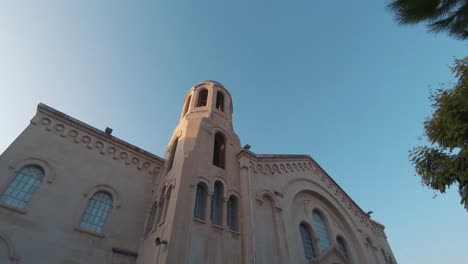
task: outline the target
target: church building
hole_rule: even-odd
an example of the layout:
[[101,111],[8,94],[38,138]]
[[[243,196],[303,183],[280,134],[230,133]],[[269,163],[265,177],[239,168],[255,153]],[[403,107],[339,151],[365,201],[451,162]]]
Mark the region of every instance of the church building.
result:
[[19,264],[249,264],[315,263],[328,264],[393,264],[397,263],[387,240],[383,225],[375,221],[353,201],[339,185],[308,155],[286,154],[261,154],[252,152],[249,145],[242,146],[232,124],[233,106],[230,93],[222,84],[214,81],[203,81],[190,89],[186,95],[179,122],[168,144],[164,157],[160,157],[113,136],[111,128],[102,131],[43,104],[38,105],[37,112],[28,126],[0,156],[0,263]]

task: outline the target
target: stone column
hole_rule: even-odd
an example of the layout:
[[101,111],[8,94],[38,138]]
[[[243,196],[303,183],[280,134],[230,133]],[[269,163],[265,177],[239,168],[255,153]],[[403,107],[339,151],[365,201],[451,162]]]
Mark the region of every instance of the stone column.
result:
[[223,228],[228,229],[229,229],[228,224],[228,218],[227,220],[228,212],[227,214],[228,209],[227,206],[228,202],[228,198],[223,198],[222,205],[222,224]]
[[254,201],[252,201],[251,187],[250,170],[250,159],[246,156],[239,157],[240,173],[240,189],[239,206],[238,210],[239,214],[239,224],[242,242],[242,264],[250,264],[254,263],[255,254],[254,243],[254,237],[252,223],[252,208]]
[[213,193],[211,192],[210,191],[207,195],[206,203],[205,208],[205,219],[207,223],[211,223],[210,217],[211,211],[211,202]]

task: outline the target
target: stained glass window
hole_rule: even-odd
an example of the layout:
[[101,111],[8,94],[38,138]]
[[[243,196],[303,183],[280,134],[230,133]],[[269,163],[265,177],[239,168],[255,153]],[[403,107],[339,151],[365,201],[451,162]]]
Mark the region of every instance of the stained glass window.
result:
[[312,216],[316,231],[319,239],[320,251],[322,252],[328,249],[331,245],[331,241],[330,241],[327,227],[321,214],[317,211],[313,211],[313,215]]
[[94,194],[90,200],[88,205],[84,213],[81,218],[80,227],[97,233],[101,232],[103,228],[107,218],[111,210],[112,204],[112,197],[108,194],[104,192],[99,192]]
[[14,179],[0,196],[0,202],[7,205],[21,209],[25,208],[32,195],[37,189],[44,177],[44,172],[41,168],[34,166],[30,166],[22,169],[16,174]]

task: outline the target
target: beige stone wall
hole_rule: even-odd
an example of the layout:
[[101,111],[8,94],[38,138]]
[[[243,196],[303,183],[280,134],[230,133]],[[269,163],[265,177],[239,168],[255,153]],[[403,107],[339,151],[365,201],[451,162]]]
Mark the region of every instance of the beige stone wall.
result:
[[[165,168],[155,188],[157,192],[153,199],[159,204],[162,190],[172,187],[173,189],[168,205],[166,220],[162,219],[155,226],[152,232],[144,239],[140,248],[138,263],[241,263],[242,255],[240,233],[229,231],[226,218],[227,201],[230,195],[235,195],[239,198],[239,180],[238,163],[236,155],[240,150],[240,142],[232,127],[231,112],[231,99],[229,93],[223,88],[213,83],[206,83],[201,86],[192,88],[186,97],[192,99],[186,115],[182,115],[179,123],[168,146],[165,159],[169,160],[173,142],[178,138],[177,148],[172,169]],[[221,225],[214,225],[210,223],[210,202],[216,180],[223,184],[223,213]],[[205,219],[201,221],[193,217],[196,186],[201,182],[207,186],[208,195],[206,199],[206,208]],[[226,138],[226,160],[224,169],[213,165],[214,135],[220,131]],[[214,108],[218,90],[225,94],[225,112],[220,111]],[[209,90],[207,103],[206,107],[196,107],[200,89],[205,89]],[[168,241],[167,245],[156,246],[154,242],[157,237]]]
[[[4,190],[19,169],[32,164],[42,167],[46,176],[24,211],[0,205],[0,263],[57,263],[82,264],[87,263],[139,264],[192,263],[215,264],[261,263],[388,264],[387,254],[391,256],[393,263],[397,263],[388,243],[382,225],[372,220],[333,180],[312,158],[306,155],[259,155],[242,148],[232,125],[232,100],[228,91],[219,83],[208,81],[192,87],[187,95],[180,120],[168,145],[164,159],[147,152],[43,105],[39,105],[37,114],[26,129],[0,157],[0,193]],[[113,196],[113,205],[103,231],[97,234],[78,228],[81,216],[93,194],[101,190]],[[210,222],[211,199],[216,181],[222,183],[222,223],[215,225]],[[332,245],[321,253],[316,227],[312,219],[313,210],[318,210],[323,216]],[[299,227],[303,222],[311,229],[316,257],[310,260],[305,258]],[[217,132],[225,135],[225,168],[213,165],[214,139]],[[199,183],[206,185],[205,219],[194,219],[196,190]],[[238,230],[230,230],[227,221],[227,204],[231,194],[238,199]],[[201,89],[208,89],[207,106],[196,107]],[[344,239],[349,257],[340,254],[336,240],[337,235]],[[216,95],[222,91],[225,100],[224,111],[216,108]],[[176,140],[177,148],[173,151]]]
[[[31,123],[0,157],[0,191],[3,191],[15,175],[15,172],[28,165],[39,165],[45,170],[45,178],[33,195],[26,208],[22,211],[0,205],[0,233],[10,241],[16,252],[17,263],[33,264],[70,263],[113,263],[112,247],[117,247],[133,251],[137,251],[142,232],[147,206],[151,198],[151,185],[155,177],[153,171],[162,166],[163,162],[154,157],[145,155],[92,128],[84,126],[41,105]],[[91,196],[98,190],[104,190],[113,196],[113,205],[103,231],[98,235],[78,229],[80,218]]]
[[[240,157],[240,163],[243,168],[241,177],[250,178],[250,197],[254,204],[252,238],[256,246],[252,253],[258,263],[308,263],[304,256],[304,252],[301,237],[299,231],[299,225],[303,222],[307,223],[314,232],[314,223],[312,219],[312,210],[317,210],[323,214],[331,241],[333,245],[327,250],[322,252],[317,248],[318,240],[317,234],[313,232],[316,253],[320,252],[315,260],[321,263],[387,263],[380,251],[384,250],[385,254],[390,254],[394,263],[395,259],[387,242],[382,226],[369,218],[319,166],[309,156],[291,155],[257,155],[245,150]],[[349,254],[348,259],[342,259],[337,248],[336,239],[337,235],[343,237]],[[276,243],[271,242],[273,238],[280,242]],[[243,214],[251,215],[248,211]]]

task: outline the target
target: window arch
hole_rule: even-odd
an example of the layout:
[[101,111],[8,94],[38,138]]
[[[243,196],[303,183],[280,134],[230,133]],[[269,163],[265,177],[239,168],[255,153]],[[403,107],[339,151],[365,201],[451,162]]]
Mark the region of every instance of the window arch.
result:
[[222,221],[222,211],[223,191],[223,187],[221,182],[217,181],[216,181],[214,186],[214,190],[211,201],[211,212],[210,216],[211,222],[212,224],[221,225]]
[[213,165],[217,166],[224,169],[225,167],[225,152],[226,146],[225,141],[225,137],[221,132],[217,132],[215,135],[214,140],[213,160]]
[[191,101],[192,96],[190,94],[186,101],[184,106],[183,113],[182,115],[185,116],[189,109]]
[[313,242],[311,234],[308,227],[303,223],[301,223],[300,226],[300,233],[304,250],[305,257],[308,259],[315,257],[315,254],[313,246]]
[[157,205],[156,202],[154,202],[152,207],[149,213],[149,214],[145,230],[145,235],[147,235],[152,229],[154,225],[154,221],[156,216]]
[[238,229],[238,199],[233,195],[231,195],[228,201],[227,208],[227,214],[228,226],[230,229],[231,230],[237,231]]
[[91,197],[87,206],[81,218],[80,227],[97,233],[101,232],[112,207],[112,197],[108,193],[100,191],[96,193]]
[[31,198],[32,195],[37,189],[44,178],[44,170],[37,166],[27,166],[18,171],[14,178],[0,196],[0,202],[7,205],[21,209],[24,209]]
[[216,109],[220,110],[220,111],[224,112],[225,107],[224,98],[224,94],[222,92],[218,91],[217,93],[216,100]]
[[346,245],[344,239],[340,236],[339,235],[336,239],[336,244],[337,242],[338,249],[341,254],[347,258],[348,258],[348,253],[346,247]]
[[199,183],[197,184],[195,201],[194,212],[194,217],[198,219],[204,220],[205,218],[205,208],[207,189],[204,183]]
[[315,227],[319,240],[320,251],[322,252],[326,250],[331,246],[331,242],[329,236],[328,229],[321,213],[320,213],[316,210],[314,210],[312,216]]
[[201,89],[198,94],[197,107],[202,107],[207,105],[208,94],[208,90],[206,89]]
[[174,159],[176,152],[179,138],[176,138],[173,143],[170,150],[170,153],[168,161],[167,172],[169,172],[172,168],[174,160]]

